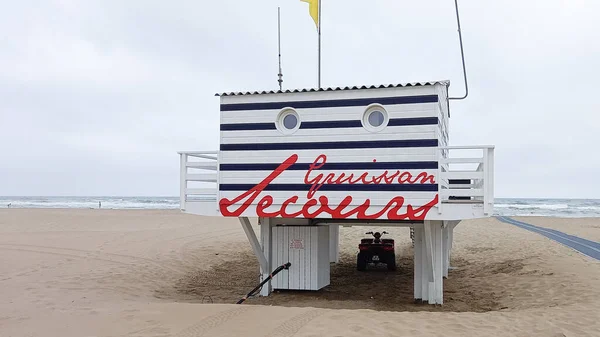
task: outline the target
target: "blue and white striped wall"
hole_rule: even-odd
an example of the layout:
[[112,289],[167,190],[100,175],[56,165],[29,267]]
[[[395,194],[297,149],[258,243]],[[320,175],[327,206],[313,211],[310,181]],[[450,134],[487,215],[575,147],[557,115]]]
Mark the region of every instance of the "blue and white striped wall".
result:
[[[387,171],[391,174],[397,171],[408,172],[415,176],[422,172],[432,175],[437,183],[439,153],[435,147],[447,144],[448,135],[447,86],[443,83],[423,86],[373,89],[221,96],[221,107],[219,170],[218,176],[219,190],[218,198],[233,199],[262,181],[285,160],[294,154],[298,154],[298,161],[274,180],[263,193],[271,195],[274,201],[273,209],[295,194],[300,198],[297,202],[286,207],[289,214],[298,211],[307,200],[306,192],[311,187],[303,182],[310,164],[321,154],[327,155],[327,162],[320,170],[311,175],[332,173],[359,176],[365,172],[377,177]],[[324,185],[314,197],[326,195],[332,208],[347,196],[352,196],[352,205],[362,205],[367,198],[372,202],[368,212],[380,211],[393,197],[400,196],[405,198],[404,208],[409,204],[416,207],[426,204],[436,197],[438,184],[395,184],[358,184]],[[363,127],[361,121],[366,108],[375,102],[385,108],[389,117],[389,125],[379,132],[371,132]],[[300,128],[293,134],[284,134],[277,129],[275,122],[282,108],[294,108],[300,118]],[[259,198],[241,216],[256,216],[256,204]]]

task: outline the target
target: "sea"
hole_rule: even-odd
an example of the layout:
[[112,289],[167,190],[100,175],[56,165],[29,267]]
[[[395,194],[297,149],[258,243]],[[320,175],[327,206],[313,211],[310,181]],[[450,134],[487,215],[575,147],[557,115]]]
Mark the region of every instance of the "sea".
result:
[[[151,209],[155,210],[166,209],[179,209],[179,197],[114,197],[98,197],[94,196],[82,197],[71,197],[59,196],[55,197],[43,196],[12,197],[8,196],[0,197],[0,208],[63,208],[96,209],[100,208],[105,209]],[[564,217],[600,217],[600,199],[534,199],[512,198],[495,198],[494,215],[503,216],[541,216]]]

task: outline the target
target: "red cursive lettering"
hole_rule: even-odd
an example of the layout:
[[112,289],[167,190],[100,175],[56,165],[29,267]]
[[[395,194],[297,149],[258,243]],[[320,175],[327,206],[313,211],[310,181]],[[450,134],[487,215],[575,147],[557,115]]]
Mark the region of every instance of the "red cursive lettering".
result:
[[307,198],[313,198],[316,192],[325,184],[341,184],[345,183],[352,184],[379,184],[383,181],[387,184],[392,184],[396,179],[399,184],[424,184],[426,183],[435,184],[434,176],[425,172],[421,172],[415,177],[409,172],[400,172],[398,169],[395,173],[391,174],[387,170],[378,176],[369,176],[369,172],[365,172],[355,178],[354,172],[347,176],[342,172],[337,179],[335,173],[330,173],[326,175],[320,173],[310,179],[310,177],[314,170],[320,169],[326,162],[327,157],[321,153],[310,166],[304,178],[304,184],[310,184],[311,186],[307,194]]
[[[355,181],[353,173],[348,176],[342,173],[336,178],[334,173],[330,173],[325,176],[321,173],[312,178],[308,177],[313,170],[320,169],[326,162],[326,155],[319,155],[311,165],[304,179],[304,184],[311,184],[307,202],[302,205],[300,211],[288,214],[287,209],[290,204],[297,204],[299,196],[292,196],[283,202],[279,210],[267,211],[270,207],[274,206],[274,198],[270,195],[265,195],[256,204],[256,214],[260,217],[277,217],[292,218],[300,216],[307,218],[315,218],[327,213],[331,218],[342,219],[352,217],[359,219],[378,219],[382,217],[392,220],[424,220],[429,210],[438,203],[438,194],[429,202],[415,209],[412,205],[406,205],[405,213],[399,213],[404,206],[405,199],[400,196],[393,197],[382,209],[377,212],[369,214],[368,211],[371,205],[370,199],[366,199],[363,203],[348,210],[353,200],[352,196],[347,196],[338,204],[334,208],[330,207],[328,196],[319,196],[318,200],[313,198],[318,189],[325,184],[340,184],[346,182],[353,184],[360,182],[364,184],[380,184],[383,180],[387,185],[397,179],[399,183],[434,183],[434,177],[424,172],[414,177],[407,172],[400,173],[399,171],[390,175],[388,171],[379,176],[367,180],[368,172],[363,173]],[[254,187],[231,200],[224,198],[219,201],[220,213],[225,216],[241,216],[255,201],[271,182],[298,161],[298,155],[294,154],[287,159],[261,182]],[[237,208],[230,210],[231,206],[235,208],[237,204]]]
[[[298,157],[295,153],[287,159],[275,170],[262,181],[253,188],[237,197],[232,200],[224,198],[219,201],[222,216],[239,216],[249,207],[263,190],[277,177],[297,161]],[[241,207],[234,211],[229,211],[229,207],[237,203],[246,198],[247,197],[249,198],[244,202],[243,202]],[[261,211],[265,208],[261,206]],[[259,210],[257,207],[257,214]],[[268,217],[265,214],[264,217]]]

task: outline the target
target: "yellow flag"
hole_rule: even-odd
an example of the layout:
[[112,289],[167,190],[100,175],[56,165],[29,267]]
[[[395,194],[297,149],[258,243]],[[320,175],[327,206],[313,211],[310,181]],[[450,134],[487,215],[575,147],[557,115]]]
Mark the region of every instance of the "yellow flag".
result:
[[310,15],[313,19],[317,27],[318,30],[319,28],[319,1],[321,0],[300,0],[304,2],[309,3],[309,11]]

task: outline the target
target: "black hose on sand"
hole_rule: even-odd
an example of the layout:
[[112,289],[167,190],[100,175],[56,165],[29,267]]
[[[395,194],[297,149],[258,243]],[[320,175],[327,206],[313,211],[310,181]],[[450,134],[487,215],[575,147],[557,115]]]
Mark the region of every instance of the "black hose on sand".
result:
[[286,264],[282,265],[277,268],[264,280],[256,287],[249,293],[237,302],[236,304],[240,304],[242,303],[248,298],[254,295],[255,292],[262,288],[263,285],[274,277],[276,274],[285,269],[289,269],[292,263],[288,262]]

